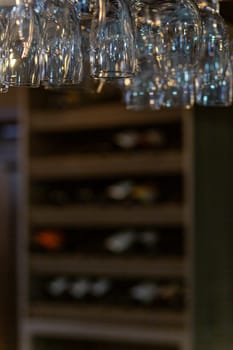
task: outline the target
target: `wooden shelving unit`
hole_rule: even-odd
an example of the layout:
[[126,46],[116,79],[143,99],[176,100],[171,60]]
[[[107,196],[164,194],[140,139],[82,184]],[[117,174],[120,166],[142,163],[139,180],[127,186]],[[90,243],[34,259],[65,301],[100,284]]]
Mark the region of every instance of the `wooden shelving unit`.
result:
[[[192,292],[192,194],[190,183],[192,183],[192,141],[191,136],[192,112],[169,111],[137,113],[125,111],[123,107],[117,104],[110,104],[85,107],[76,110],[52,111],[28,110],[30,95],[26,90],[23,94],[23,104],[21,124],[25,138],[21,146],[22,188],[25,200],[21,213],[21,238],[19,258],[19,295],[19,314],[20,350],[37,350],[34,339],[40,337],[70,338],[77,339],[88,337],[98,342],[99,339],[146,345],[153,345],[154,349],[175,350],[190,350],[192,342],[192,321],[193,315],[191,298]],[[31,296],[31,278],[57,276],[88,276],[114,278],[150,280],[163,279],[169,280],[180,279],[185,286],[184,309],[177,310],[158,308],[136,308],[132,305],[129,309],[117,305],[85,304],[64,301],[34,300]],[[147,228],[180,229],[183,233],[184,254],[177,256],[123,256],[106,256],[101,253],[93,254],[78,252],[53,253],[35,252],[30,249],[30,241],[35,230],[54,227],[61,230],[72,229],[77,231],[81,228],[90,230],[111,229],[119,230],[124,227],[138,229]],[[109,178],[136,178],[180,176],[182,180],[182,192],[181,201],[168,200],[148,205],[129,205],[105,203],[69,203],[59,206],[48,203],[39,203],[30,194],[38,183],[68,182],[86,179],[93,181]],[[54,135],[59,136],[61,148],[64,134],[92,130],[93,134],[100,130],[111,131],[114,127],[140,129],[139,127],[163,125],[164,129],[174,123],[181,127],[181,148],[170,149],[140,150],[132,152],[117,152],[102,154],[94,150],[86,154],[58,152],[51,153]],[[51,147],[46,154],[46,148],[50,143]],[[43,144],[44,136],[48,140]]]

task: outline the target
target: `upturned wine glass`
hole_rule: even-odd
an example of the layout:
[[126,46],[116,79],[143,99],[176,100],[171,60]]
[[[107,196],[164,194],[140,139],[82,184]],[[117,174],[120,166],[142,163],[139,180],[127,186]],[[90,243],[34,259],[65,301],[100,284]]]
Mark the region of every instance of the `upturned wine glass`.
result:
[[95,78],[105,78],[109,79],[114,78],[122,78],[131,77],[135,71],[135,46],[134,29],[130,9],[126,0],[98,0],[98,5],[96,8],[92,21],[90,37],[90,63],[91,75]]
[[81,77],[82,65],[81,38],[80,29],[77,15],[74,12],[75,10],[72,4],[66,0],[45,0],[42,16],[43,48],[44,67],[43,76],[43,80],[48,84],[54,86],[59,86],[79,81]]
[[196,77],[196,100],[197,104],[207,106],[229,106],[232,102],[232,67],[230,61],[230,51],[229,38],[226,24],[218,12],[218,2],[210,0],[208,1],[198,1],[203,25],[202,47],[200,63],[197,70]]
[[37,87],[40,85],[41,59],[41,33],[39,21],[37,14],[34,11],[31,1],[21,1],[17,2],[17,5],[10,8],[9,13],[6,31],[7,61],[6,76],[6,80],[9,86],[22,86]]
[[[140,71],[140,63],[141,59],[152,61],[159,66],[160,75],[163,77],[157,85],[156,89],[156,100],[162,102],[165,107],[177,107],[177,106],[189,108],[194,104],[194,68],[197,64],[200,53],[200,42],[202,30],[201,20],[197,6],[193,1],[187,0],[180,1],[160,0],[155,1],[151,0],[140,1],[132,0],[132,5],[136,31],[137,65]],[[161,98],[158,100],[158,92],[160,89]]]
[[76,7],[71,7],[69,17],[70,15],[70,23],[71,31],[70,35],[71,53],[70,61],[68,69],[67,75],[64,80],[64,85],[75,85],[79,84],[82,80],[83,76],[83,56],[82,41],[82,37],[79,18],[78,17],[78,12]]

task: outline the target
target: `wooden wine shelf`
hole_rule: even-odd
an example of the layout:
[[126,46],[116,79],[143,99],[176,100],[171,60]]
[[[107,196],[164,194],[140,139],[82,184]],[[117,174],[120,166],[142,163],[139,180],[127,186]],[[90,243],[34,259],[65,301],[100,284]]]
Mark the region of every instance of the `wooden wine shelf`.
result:
[[92,305],[87,304],[83,305],[78,305],[74,303],[44,302],[33,302],[30,306],[30,311],[29,313],[31,317],[44,318],[52,317],[55,318],[89,320],[97,321],[101,319],[101,322],[120,322],[128,324],[141,324],[145,325],[147,324],[154,325],[183,327],[185,322],[185,316],[183,312],[163,311],[149,308],[148,310],[144,309],[138,310],[134,308],[114,306]]
[[153,259],[133,258],[116,257],[106,258],[102,256],[100,257],[87,256],[74,255],[70,254],[65,256],[63,255],[52,255],[32,254],[30,257],[30,267],[32,272],[45,275],[50,274],[90,274],[125,278],[126,277],[144,277],[148,278],[161,277],[175,278],[184,277],[185,270],[183,258],[157,258]]
[[176,204],[165,204],[157,206],[149,207],[137,206],[133,207],[115,206],[80,205],[60,207],[48,206],[31,206],[30,219],[32,225],[41,225],[70,226],[94,227],[97,226],[108,227],[112,225],[116,226],[132,225],[136,226],[145,225],[151,225],[155,224],[168,226],[171,225],[183,225],[185,221],[184,209],[183,206]]
[[[146,325],[128,325],[128,324],[105,322],[100,315],[97,321],[93,320],[84,321],[66,318],[50,317],[31,317],[24,320],[24,332],[34,336],[51,336],[83,339],[101,340],[120,341],[138,344],[150,344],[159,345],[157,344],[172,345],[176,344],[180,348],[185,350],[183,344],[186,337],[185,332],[178,326],[159,326],[155,324],[149,327]],[[35,312],[36,311],[34,306],[33,308]]]
[[137,152],[137,154],[128,154],[120,153],[100,155],[85,155],[61,156],[35,157],[31,159],[30,168],[30,173],[33,178],[61,178],[65,177],[67,178],[87,176],[90,177],[121,175],[144,174],[151,173],[160,174],[181,173],[183,168],[181,152],[177,151],[156,152],[148,151],[146,152]]
[[131,125],[145,125],[158,122],[167,123],[174,121],[181,121],[181,111],[177,110],[152,112],[143,112],[143,120],[141,113],[136,113],[132,111],[126,111],[125,107],[118,104],[112,105],[104,104],[104,105],[96,105],[93,112],[93,107],[86,107],[78,110],[54,111],[49,111],[33,112],[30,121],[32,131],[48,132],[63,131],[71,131],[81,129],[92,129],[113,127]]
[[[146,344],[179,350],[191,350],[192,331],[191,326],[192,308],[189,293],[192,288],[190,261],[192,255],[190,202],[192,199],[188,187],[192,172],[191,162],[192,156],[191,142],[192,138],[189,127],[190,115],[177,109],[138,113],[127,111],[120,103],[92,105],[71,110],[51,110],[29,111],[28,106],[28,93],[26,89],[20,98],[21,104],[19,114],[23,135],[21,148],[20,167],[22,175],[21,191],[25,200],[20,211],[20,235],[18,252],[19,290],[19,350],[30,350],[37,347],[36,336],[54,339],[91,339],[136,344]],[[175,229],[185,235],[182,243],[185,253],[179,257],[165,256],[122,256],[103,254],[98,250],[96,254],[69,252],[54,254],[50,252],[41,254],[32,252],[30,245],[34,229],[53,228],[72,232],[76,229],[88,229],[87,233],[92,240],[91,229],[103,230],[107,229],[116,230],[128,227],[141,228],[158,227],[162,229]],[[61,300],[46,299],[35,302],[31,296],[31,291],[50,276],[67,276],[69,280],[74,276],[87,276],[99,278],[121,279],[125,281],[163,279],[170,281],[177,279],[185,286],[184,295],[185,305],[181,310],[170,305],[166,308],[158,307],[145,307],[134,304],[114,303],[89,302],[83,303]],[[46,195],[41,201],[38,195],[38,188],[42,190],[41,199],[49,184],[53,182],[73,185],[73,181],[89,180],[114,181],[118,179],[144,179],[157,177],[166,179],[177,174],[182,185],[180,202],[175,202],[171,193],[170,202],[156,202],[153,206],[131,203],[119,204],[89,202],[85,204],[80,202],[58,206],[46,204]],[[172,136],[167,148],[136,150],[131,152],[118,149],[101,153],[94,145],[90,145],[90,151],[85,153],[85,146],[75,142],[75,131],[85,132],[89,135],[93,133],[93,139],[104,132],[127,129],[140,130],[152,126]],[[104,148],[105,139],[101,141],[99,149]],[[177,138],[177,144],[172,138]]]

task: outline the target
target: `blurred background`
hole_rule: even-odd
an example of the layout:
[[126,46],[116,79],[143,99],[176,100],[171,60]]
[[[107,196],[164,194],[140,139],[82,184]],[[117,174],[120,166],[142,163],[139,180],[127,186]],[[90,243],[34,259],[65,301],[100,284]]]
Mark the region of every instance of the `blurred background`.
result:
[[[195,107],[190,110],[166,109],[157,112],[139,111],[127,111],[122,103],[119,90],[106,83],[98,95],[94,84],[88,94],[85,89],[46,90],[40,89],[12,89],[0,98],[0,230],[1,237],[0,292],[0,350],[24,350],[103,349],[144,350],[233,349],[233,260],[232,255],[233,233],[233,137],[233,107],[217,108]],[[232,20],[232,7],[227,2],[222,10],[226,20]]]

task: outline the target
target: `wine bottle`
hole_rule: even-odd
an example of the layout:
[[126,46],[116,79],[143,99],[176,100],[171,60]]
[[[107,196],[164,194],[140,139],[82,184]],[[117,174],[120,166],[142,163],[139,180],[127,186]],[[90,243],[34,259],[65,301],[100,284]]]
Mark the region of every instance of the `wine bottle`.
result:
[[138,284],[134,286],[130,289],[130,294],[132,299],[138,301],[139,303],[146,304],[152,304],[159,294],[159,286],[154,283],[146,282],[148,283],[144,283]]
[[160,237],[160,233],[155,230],[146,230],[142,231],[136,230],[122,230],[124,231],[119,231],[107,237],[104,241],[104,246],[106,250],[113,254],[130,254],[141,255],[142,253],[146,255],[149,254],[154,253],[154,254],[158,253],[158,245]]
[[121,254],[128,253],[132,249],[136,239],[135,232],[133,231],[120,231],[108,237],[104,240],[104,246],[106,250],[114,254]]
[[131,196],[130,196],[132,201],[135,202],[143,204],[152,204],[158,201],[160,196],[160,191],[159,187],[148,183],[144,183],[140,184],[135,184],[135,187],[134,185],[131,192]]
[[110,278],[100,278],[94,281],[93,281],[90,292],[90,294],[94,302],[104,300],[106,302],[112,290],[113,286],[113,284]]
[[67,299],[67,295],[70,283],[68,279],[66,277],[62,276],[57,276],[53,278],[51,278],[51,279],[48,283],[45,288],[45,291],[47,295],[48,298],[54,301],[68,300]]
[[34,283],[34,290],[32,294],[36,295],[36,298],[40,300],[48,299],[55,302],[84,303],[107,305],[111,305],[130,308],[135,307],[146,307],[166,309],[166,308],[177,309],[181,309],[184,305],[184,299],[185,291],[182,281],[177,279],[170,280],[150,279],[149,280],[116,278],[103,276],[99,277],[88,276],[67,277],[62,275],[51,277],[46,280],[40,276]]
[[105,194],[107,199],[113,201],[119,202],[120,201],[125,201],[129,198],[132,191],[133,186],[133,182],[131,181],[119,181],[121,182],[113,183],[113,184],[106,187]]
[[157,253],[158,253],[158,245],[161,238],[161,234],[159,231],[153,230],[145,230],[137,233],[137,240],[139,244],[139,249],[141,249],[146,253],[152,252]]
[[149,128],[140,133],[140,137],[138,141],[138,146],[141,148],[150,148],[156,147],[158,148],[164,146],[166,142],[165,134],[160,130],[158,129]]
[[61,230],[53,229],[47,228],[49,229],[44,229],[37,231],[32,234],[31,241],[31,247],[33,251],[44,252],[59,252],[64,251],[67,245],[67,239],[65,234],[66,233]]
[[31,197],[32,202],[44,205],[63,206],[71,204],[73,201],[73,192],[70,183],[64,182],[58,182],[54,183],[47,182],[43,183],[37,184],[33,187],[32,195],[32,199]]
[[79,230],[45,227],[40,229],[33,231],[31,235],[31,249],[33,252],[46,253],[68,253],[90,255],[101,255],[105,254],[115,256],[119,255],[132,256],[140,256],[144,258],[149,258],[161,256],[181,256],[184,252],[184,247],[183,230],[176,228],[171,228],[167,229],[158,227],[144,228],[123,228],[118,230],[108,229],[79,229]]
[[97,195],[93,189],[93,188],[85,186],[86,187],[78,187],[75,192],[75,198],[76,202],[80,202],[85,203],[95,202],[98,198]]
[[120,181],[107,186],[105,191],[107,200],[124,203],[130,203],[151,204],[157,202],[160,198],[160,189],[157,184],[146,182],[138,182],[127,180],[125,181]]
[[92,279],[94,278],[85,277],[83,278],[75,278],[71,281],[68,293],[71,299],[71,301],[82,302],[97,302],[101,301],[106,302],[107,295],[108,295],[111,290],[112,286],[111,280],[106,278]]
[[69,292],[68,290],[69,297],[73,300],[79,301],[83,301],[87,299],[91,288],[91,281],[87,278],[80,278],[82,279],[77,278],[79,279],[75,279],[70,283]]
[[149,128],[145,130],[130,129],[132,130],[125,130],[118,132],[116,132],[113,136],[113,143],[122,150],[129,151],[138,149],[153,148],[158,148],[163,147],[166,143],[166,139],[164,134],[161,130],[157,130],[152,128]]
[[64,206],[70,204],[72,201],[72,195],[68,188],[63,188],[55,187],[48,190],[47,191],[46,196],[45,198],[48,204],[60,206]]
[[147,282],[143,281],[137,283],[129,289],[130,294],[133,301],[137,302],[137,304],[147,306],[153,306],[167,307],[178,308],[182,306],[184,299],[184,290],[180,283],[175,281],[167,282],[163,282],[149,281]]
[[56,206],[62,206],[83,203],[97,203],[106,204],[110,203],[133,204],[152,205],[168,199],[173,196],[179,190],[174,190],[173,182],[179,186],[179,182],[176,182],[171,179],[162,182],[160,178],[152,179],[153,178],[142,179],[124,178],[119,180],[115,180],[104,179],[93,181],[79,181],[75,180],[71,181],[59,181],[55,183],[46,182],[45,184],[36,186],[32,195],[32,201],[41,204]]

